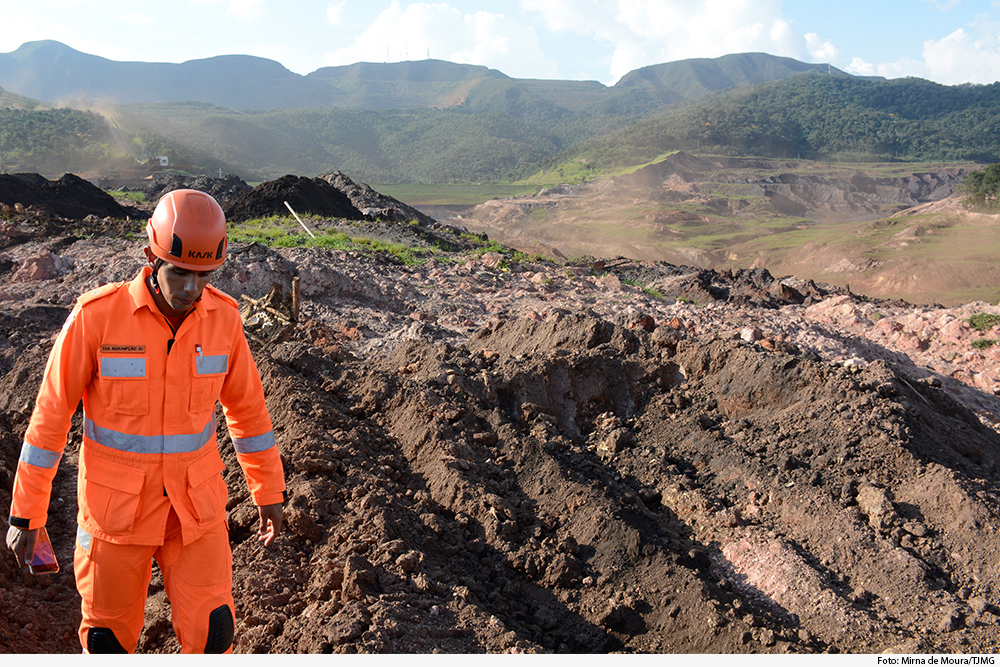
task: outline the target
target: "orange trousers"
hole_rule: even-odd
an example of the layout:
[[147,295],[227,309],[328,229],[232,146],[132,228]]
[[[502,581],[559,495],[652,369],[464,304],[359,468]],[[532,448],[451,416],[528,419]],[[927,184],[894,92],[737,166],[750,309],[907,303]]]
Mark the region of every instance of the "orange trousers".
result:
[[143,628],[146,602],[154,558],[162,572],[165,589],[171,605],[172,623],[183,653],[231,652],[234,621],[234,604],[232,594],[232,555],[225,521],[188,546],[183,546],[177,516],[170,511],[164,544],[158,546],[120,545],[93,538],[77,540],[74,559],[77,586],[82,598],[82,621],[79,633],[84,652],[134,652]]

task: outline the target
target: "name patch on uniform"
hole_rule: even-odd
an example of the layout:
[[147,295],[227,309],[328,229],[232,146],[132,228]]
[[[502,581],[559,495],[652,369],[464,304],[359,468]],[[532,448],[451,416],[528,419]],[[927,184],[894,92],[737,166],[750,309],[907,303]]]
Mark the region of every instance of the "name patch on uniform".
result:
[[102,353],[137,354],[145,354],[146,348],[145,346],[115,345],[102,345],[100,350]]

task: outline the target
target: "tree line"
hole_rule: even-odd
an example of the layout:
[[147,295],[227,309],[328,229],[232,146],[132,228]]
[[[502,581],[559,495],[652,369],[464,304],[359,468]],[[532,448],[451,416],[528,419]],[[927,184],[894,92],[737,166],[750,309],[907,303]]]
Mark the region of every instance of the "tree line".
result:
[[684,149],[723,154],[871,162],[882,161],[1000,161],[1000,84],[945,86],[921,79],[909,78],[883,81],[808,73],[771,83],[715,94],[697,103],[630,126],[572,149],[566,157],[583,157],[600,167],[610,168],[639,163],[671,150]]
[[984,211],[993,212],[1000,210],[1000,164],[994,163],[981,170],[972,171],[965,177],[961,188],[966,196],[966,204],[971,208]]
[[[574,161],[584,161],[596,171],[645,163],[666,152],[681,149],[718,154],[853,161],[961,161],[1000,162],[1000,84],[945,86],[921,79],[874,80],[808,73],[769,83],[717,93],[652,117],[648,93],[616,97],[613,104],[576,113],[534,101],[521,91],[499,87],[472,97],[467,104],[447,109],[290,109],[262,112],[237,111],[200,103],[124,106],[114,111],[129,147],[141,155],[171,155],[171,160],[212,175],[221,167],[254,180],[274,178],[288,173],[317,174],[338,169],[366,182],[509,182]],[[89,170],[127,154],[100,114],[63,109],[38,111],[0,110],[0,160],[25,170],[52,171]]]

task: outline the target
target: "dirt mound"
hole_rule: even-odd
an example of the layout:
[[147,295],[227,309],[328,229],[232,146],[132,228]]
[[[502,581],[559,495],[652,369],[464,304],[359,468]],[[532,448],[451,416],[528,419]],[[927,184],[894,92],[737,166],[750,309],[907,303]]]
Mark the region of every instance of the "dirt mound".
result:
[[[276,283],[287,293],[296,276],[302,287],[301,319],[285,343],[253,346],[287,472],[286,534],[267,550],[256,539],[256,517],[220,413],[218,427],[231,495],[228,507],[235,568],[237,653],[597,652],[744,653],[994,652],[1000,641],[1000,538],[992,528],[1000,517],[1000,400],[991,383],[1000,352],[970,344],[1000,334],[970,329],[971,314],[1000,310],[982,303],[951,312],[867,299],[810,282],[773,278],[767,271],[711,272],[657,263],[612,262],[599,266],[515,265],[498,253],[447,256],[418,267],[340,251],[236,245],[213,281],[228,293],[260,299]],[[20,446],[48,352],[75,295],[97,284],[130,278],[141,264],[141,238],[46,233],[34,218],[16,218],[0,266],[0,506],[8,506]],[[0,640],[5,650],[77,653],[78,600],[72,574],[79,414],[55,482],[49,525],[64,571],[56,577],[31,578],[0,557]],[[141,652],[177,652],[161,577],[155,569]]]
[[50,181],[37,174],[0,174],[0,203],[12,208],[19,204],[27,208],[34,207],[52,215],[64,218],[83,219],[89,216],[122,219],[137,215],[137,210],[133,208],[126,208],[105,192],[83,179],[73,174],[66,174],[56,181]]
[[723,163],[718,160],[703,158],[683,151],[679,151],[662,160],[631,173],[613,179],[615,183],[625,187],[636,188],[647,188],[660,187],[672,175],[679,175],[684,181],[693,181],[699,174],[715,171],[722,168]]
[[208,193],[221,203],[226,202],[242,194],[250,192],[252,188],[238,176],[230,174],[222,178],[214,178],[203,176],[193,177],[167,173],[157,173],[153,175],[152,183],[142,189],[146,194],[149,201],[155,203],[164,194],[170,191],[180,189],[193,189]]
[[356,183],[346,175],[339,171],[335,171],[315,177],[329,183],[348,196],[354,206],[367,216],[393,222],[407,222],[414,220],[425,226],[431,226],[437,223],[434,219],[418,210],[395,199],[377,192],[366,184]]
[[286,203],[290,204],[296,213],[351,220],[367,220],[367,216],[355,207],[347,195],[327,181],[319,178],[309,178],[291,175],[286,175],[279,179],[261,184],[250,191],[233,197],[222,204],[227,219],[236,222],[275,215],[289,215]]

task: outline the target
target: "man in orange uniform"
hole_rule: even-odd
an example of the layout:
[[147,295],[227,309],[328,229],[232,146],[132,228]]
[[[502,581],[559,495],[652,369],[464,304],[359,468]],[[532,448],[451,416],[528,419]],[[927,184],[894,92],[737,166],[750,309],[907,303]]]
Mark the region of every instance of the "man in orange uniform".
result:
[[84,430],[79,459],[78,527],[74,566],[82,603],[81,642],[86,652],[134,652],[141,634],[153,558],[158,562],[171,605],[174,629],[184,652],[231,653],[234,628],[231,555],[226,520],[227,489],[216,441],[215,401],[221,401],[235,449],[260,517],[260,539],[268,546],[281,529],[284,474],[258,373],[245,338],[236,301],[208,285],[212,272],[224,262],[227,245],[226,219],[216,200],[203,192],[179,189],[161,197],[147,226],[149,245],[143,249],[148,263],[133,281],[103,286],[82,296],[67,319],[51,353],[24,442],[15,479],[7,544],[21,562],[30,562],[38,527],[45,525],[52,483],[78,401],[84,400]]

